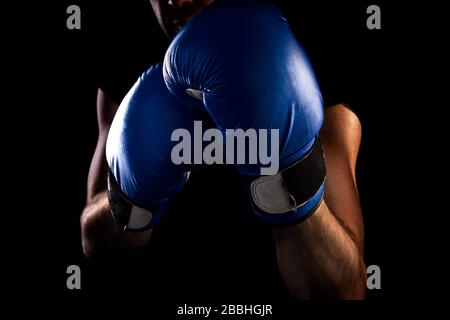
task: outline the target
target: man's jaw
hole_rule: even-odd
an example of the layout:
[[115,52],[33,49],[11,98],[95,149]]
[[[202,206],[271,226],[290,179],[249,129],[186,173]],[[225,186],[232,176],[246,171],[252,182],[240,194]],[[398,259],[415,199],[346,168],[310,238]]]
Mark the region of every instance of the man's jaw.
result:
[[201,12],[207,5],[205,6],[193,6],[185,7],[177,9],[173,9],[169,12],[164,20],[164,27],[166,30],[166,34],[171,38],[173,38],[193,17]]

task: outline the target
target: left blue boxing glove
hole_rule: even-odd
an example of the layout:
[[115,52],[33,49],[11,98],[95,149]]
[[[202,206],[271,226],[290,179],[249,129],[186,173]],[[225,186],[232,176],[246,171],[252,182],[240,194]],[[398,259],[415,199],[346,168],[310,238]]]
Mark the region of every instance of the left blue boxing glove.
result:
[[211,121],[205,112],[187,107],[175,99],[168,91],[163,80],[161,64],[156,64],[143,73],[123,100],[115,116],[109,132],[106,148],[106,155],[109,168],[108,186],[109,200],[114,219],[123,230],[130,231],[142,231],[157,226],[168,205],[170,198],[183,187],[187,180],[187,173],[194,167],[190,164],[174,164],[171,157],[172,149],[178,143],[172,140],[172,134],[177,128],[194,132],[194,121],[201,121],[206,127]]

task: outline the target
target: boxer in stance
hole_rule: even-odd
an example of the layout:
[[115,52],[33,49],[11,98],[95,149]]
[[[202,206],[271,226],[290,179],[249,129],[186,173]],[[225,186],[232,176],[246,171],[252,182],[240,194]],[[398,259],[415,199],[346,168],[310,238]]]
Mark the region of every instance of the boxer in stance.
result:
[[323,107],[323,100],[312,68],[307,57],[283,16],[273,4],[267,1],[224,1],[150,0],[156,17],[163,30],[172,40],[163,60],[144,72],[118,107],[101,89],[98,94],[99,138],[89,174],[87,204],[81,216],[83,250],[88,257],[110,252],[137,250],[145,246],[162,218],[173,195],[182,189],[193,167],[189,164],[175,165],[171,159],[171,152],[176,142],[171,140],[171,134],[179,127],[193,133],[195,121],[202,121],[203,127],[219,129],[227,141],[227,129],[257,129],[279,130],[279,170],[275,175],[261,176],[262,164],[237,163],[236,167],[245,182],[254,213],[258,219],[272,229],[276,247],[276,256],[280,273],[291,296],[297,299],[328,297],[340,299],[362,299],[365,295],[365,278],[363,222],[356,183],[355,170],[361,137],[361,126],[355,114],[343,104]]

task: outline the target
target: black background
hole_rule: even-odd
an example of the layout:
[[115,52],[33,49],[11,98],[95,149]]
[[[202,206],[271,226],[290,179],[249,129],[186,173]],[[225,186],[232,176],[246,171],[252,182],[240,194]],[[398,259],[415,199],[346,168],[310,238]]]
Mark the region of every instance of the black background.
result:
[[[16,179],[17,188],[30,195],[16,194],[18,203],[22,203],[30,217],[26,223],[31,229],[30,237],[16,236],[13,241],[21,247],[11,256],[11,260],[20,262],[21,280],[33,284],[33,298],[39,298],[39,290],[48,293],[53,300],[63,298],[65,302],[97,301],[101,298],[149,297],[156,307],[168,302],[172,307],[178,303],[223,303],[232,301],[238,303],[285,301],[287,297],[276,270],[270,233],[256,222],[248,211],[248,201],[235,184],[237,175],[232,168],[211,168],[197,174],[182,193],[145,259],[115,262],[105,268],[94,267],[82,254],[80,236],[79,217],[85,203],[87,173],[97,137],[96,106],[97,85],[114,86],[114,79],[126,79],[122,86],[131,85],[133,76],[162,54],[166,40],[153,19],[150,5],[144,0],[131,3],[119,0],[113,4],[106,1],[62,1],[45,7],[45,18],[38,17],[36,29],[29,32],[34,39],[25,45],[26,54],[38,59],[20,61],[20,66],[34,70],[27,80],[32,90],[13,90],[16,100],[31,98],[24,111],[29,115],[18,127],[32,128],[26,152],[30,156],[10,159],[22,168]],[[408,240],[399,227],[412,213],[399,203],[398,185],[408,174],[403,153],[409,146],[404,139],[407,133],[399,127],[399,116],[407,106],[397,93],[406,58],[397,48],[408,38],[408,31],[397,21],[405,12],[383,1],[294,2],[278,1],[311,59],[328,105],[344,99],[356,112],[362,122],[363,136],[357,175],[366,229],[366,265],[379,265],[382,272],[382,290],[368,291],[369,303],[407,297],[414,294],[401,285],[407,282],[403,259],[409,251]],[[82,268],[82,291],[69,291],[66,287],[66,267],[74,263]],[[71,4],[79,4],[82,12],[82,30],[66,29],[66,7]],[[382,12],[382,30],[366,29],[366,7],[371,4],[380,5]],[[29,278],[29,270],[35,270],[36,275]],[[16,285],[16,290],[23,293],[23,286]],[[16,143],[13,150],[22,148]]]

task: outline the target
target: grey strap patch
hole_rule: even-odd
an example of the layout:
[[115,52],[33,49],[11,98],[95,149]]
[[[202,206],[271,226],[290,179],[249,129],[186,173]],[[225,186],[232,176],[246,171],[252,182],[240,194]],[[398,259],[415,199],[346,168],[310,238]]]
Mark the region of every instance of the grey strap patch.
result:
[[152,220],[153,216],[153,214],[148,210],[133,205],[126,228],[126,229],[135,230],[139,230],[149,225]]
[[263,211],[270,214],[281,214],[295,209],[301,205],[297,205],[295,201],[286,188],[283,182],[283,178],[279,172],[278,174],[270,176],[264,176],[259,178],[252,182],[251,187],[251,194],[255,204]]
[[112,215],[114,220],[122,230],[126,231],[135,232],[143,231],[149,228],[153,217],[153,215],[150,209],[142,208],[133,204],[121,191],[112,173],[109,170],[108,175],[108,199],[110,206]]
[[192,97],[202,102],[203,102],[204,95],[204,91],[202,90],[200,90],[188,88],[187,90],[186,88],[186,93]]
[[274,175],[260,177],[253,181],[250,186],[252,199],[257,207],[268,214],[278,214],[285,213],[298,208],[302,206],[312,199],[323,184],[326,178],[326,167],[322,148],[319,139],[317,138],[311,150],[302,158],[291,166],[281,171]]

